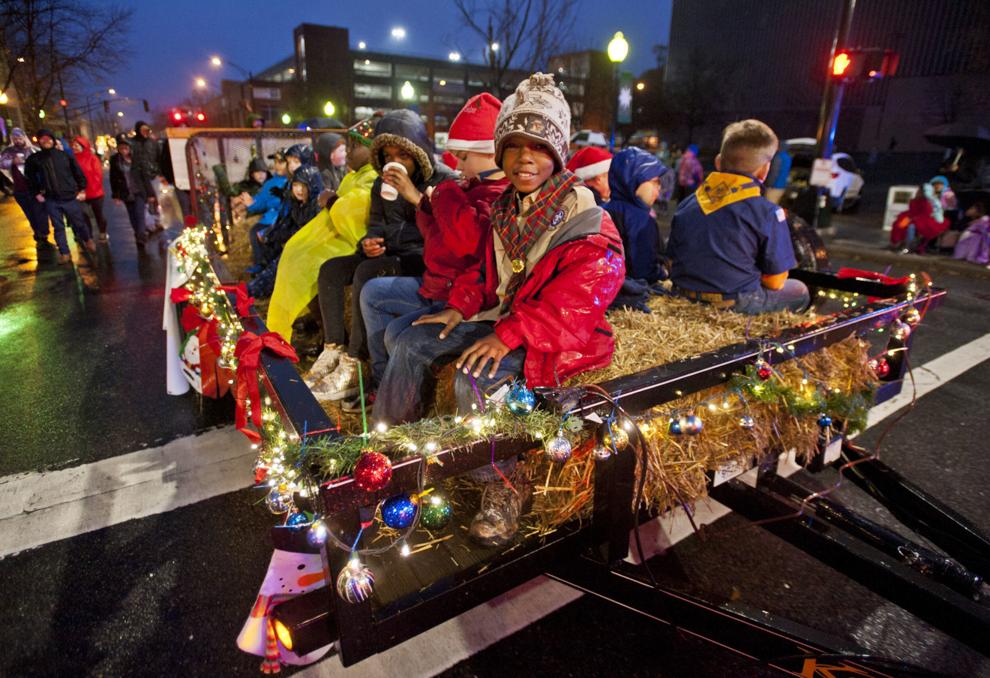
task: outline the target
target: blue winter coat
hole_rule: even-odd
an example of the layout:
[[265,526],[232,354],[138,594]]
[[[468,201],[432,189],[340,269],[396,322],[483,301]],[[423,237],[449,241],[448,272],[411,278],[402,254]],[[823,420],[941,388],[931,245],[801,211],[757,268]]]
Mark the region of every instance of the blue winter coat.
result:
[[626,260],[626,278],[641,279],[653,284],[664,276],[659,259],[661,252],[657,224],[650,212],[651,206],[644,203],[635,193],[640,184],[665,174],[669,169],[650,153],[634,147],[621,150],[613,157],[608,176],[611,194],[610,199],[603,207],[609,212],[622,238]]
[[287,183],[287,176],[274,175],[265,182],[254,197],[254,201],[247,211],[249,215],[263,214],[258,223],[267,226],[273,224],[279,215],[282,199],[282,193]]

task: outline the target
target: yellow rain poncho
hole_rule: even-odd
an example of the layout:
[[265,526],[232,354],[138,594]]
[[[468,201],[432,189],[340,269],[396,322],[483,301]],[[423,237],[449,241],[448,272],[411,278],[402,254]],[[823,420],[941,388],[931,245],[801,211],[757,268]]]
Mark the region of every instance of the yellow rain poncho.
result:
[[345,176],[337,192],[338,198],[329,211],[323,210],[288,240],[279,261],[273,295],[271,299],[266,322],[269,330],[279,334],[290,342],[293,322],[317,294],[319,269],[323,263],[332,258],[354,254],[359,240],[365,235],[369,216],[372,184],[378,176],[370,163]]

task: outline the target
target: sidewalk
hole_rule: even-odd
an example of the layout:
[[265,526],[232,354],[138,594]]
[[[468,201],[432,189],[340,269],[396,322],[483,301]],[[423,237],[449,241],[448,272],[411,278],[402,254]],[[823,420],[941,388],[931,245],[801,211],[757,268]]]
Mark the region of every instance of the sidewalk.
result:
[[888,264],[910,269],[945,273],[973,278],[990,280],[990,268],[968,262],[953,259],[950,255],[936,254],[901,254],[889,249],[889,233],[880,229],[881,216],[876,214],[835,214],[832,219],[836,234],[823,236],[830,256],[833,260],[838,258],[867,261],[883,264]]

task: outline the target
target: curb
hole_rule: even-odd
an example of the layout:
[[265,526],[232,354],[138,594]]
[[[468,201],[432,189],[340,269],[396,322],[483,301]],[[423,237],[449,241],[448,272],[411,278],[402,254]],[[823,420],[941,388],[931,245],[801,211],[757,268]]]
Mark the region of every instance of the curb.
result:
[[936,271],[973,278],[990,280],[990,268],[937,255],[900,254],[892,251],[877,249],[876,246],[852,240],[837,239],[826,241],[826,246],[830,255],[836,255],[853,259],[898,265],[915,270]]

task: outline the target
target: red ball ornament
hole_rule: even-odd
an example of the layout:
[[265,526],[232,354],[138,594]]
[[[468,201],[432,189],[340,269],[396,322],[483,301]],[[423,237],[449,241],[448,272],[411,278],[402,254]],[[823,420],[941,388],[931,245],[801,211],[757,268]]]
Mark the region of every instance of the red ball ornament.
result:
[[366,492],[374,492],[382,489],[390,482],[392,475],[392,464],[388,457],[381,453],[369,451],[362,454],[355,465],[353,476],[357,487]]
[[891,368],[889,363],[886,358],[882,357],[881,358],[875,359],[869,361],[869,366],[873,371],[876,377],[882,379],[889,375]]
[[756,369],[756,374],[760,380],[765,381],[769,379],[773,374],[773,369],[765,360],[760,360],[755,363]]

